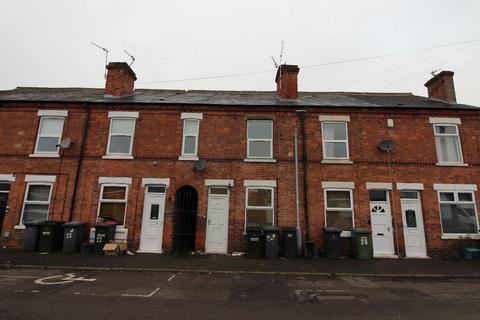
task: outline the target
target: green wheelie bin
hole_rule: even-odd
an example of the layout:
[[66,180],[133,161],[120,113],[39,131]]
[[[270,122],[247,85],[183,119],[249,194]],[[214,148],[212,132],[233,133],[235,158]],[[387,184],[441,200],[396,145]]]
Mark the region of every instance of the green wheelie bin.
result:
[[363,260],[367,260],[372,258],[373,251],[371,235],[371,230],[362,228],[353,228],[352,231],[352,240],[353,254],[356,259]]

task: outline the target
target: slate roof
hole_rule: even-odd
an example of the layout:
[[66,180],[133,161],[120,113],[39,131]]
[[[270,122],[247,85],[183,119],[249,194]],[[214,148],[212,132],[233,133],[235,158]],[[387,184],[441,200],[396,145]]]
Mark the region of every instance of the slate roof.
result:
[[12,90],[0,91],[0,101],[57,102],[73,102],[129,104],[154,104],[158,105],[165,104],[234,106],[274,106],[337,107],[383,108],[387,107],[398,108],[422,108],[470,110],[480,111],[479,107],[461,104],[452,104],[406,93],[366,93],[344,92],[300,92],[297,100],[283,100],[278,98],[275,91],[230,91],[196,90],[189,91],[181,90],[138,89],[131,95],[120,97],[104,97],[104,90],[99,88],[50,88],[18,87]]

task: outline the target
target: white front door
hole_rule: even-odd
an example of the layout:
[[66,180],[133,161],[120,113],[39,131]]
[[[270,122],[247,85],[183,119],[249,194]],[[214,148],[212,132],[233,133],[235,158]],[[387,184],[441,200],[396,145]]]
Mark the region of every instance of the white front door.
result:
[[417,192],[413,191],[401,192],[401,204],[404,236],[406,257],[412,257],[425,258],[427,254],[425,237],[423,219],[420,200]]
[[227,253],[228,245],[228,233],[229,211],[229,189],[226,187],[210,187],[209,190],[208,209],[207,216],[206,245],[206,252],[211,253]]
[[393,237],[392,219],[389,202],[388,192],[381,190],[370,190],[370,214],[371,220],[373,253],[374,257],[387,257],[395,255]]
[[142,223],[139,252],[160,253],[162,252],[163,231],[165,202],[165,186],[148,186],[146,189],[143,213]]

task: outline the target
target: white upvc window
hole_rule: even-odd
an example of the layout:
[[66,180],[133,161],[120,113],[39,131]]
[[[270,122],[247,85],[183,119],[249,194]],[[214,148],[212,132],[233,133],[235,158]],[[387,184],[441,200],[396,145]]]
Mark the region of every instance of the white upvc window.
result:
[[444,190],[438,191],[438,195],[440,208],[440,213],[442,232],[443,235],[457,237],[471,235],[479,236],[477,211],[476,209],[474,193],[473,191],[451,191]]
[[181,118],[183,121],[182,147],[181,151],[181,155],[178,160],[198,160],[198,152],[199,130],[200,122],[203,118],[203,113],[182,113]]
[[322,121],[321,124],[322,131],[323,149],[323,156],[325,160],[348,160],[349,158],[348,131],[347,122],[333,121]]
[[104,218],[114,220],[121,226],[125,226],[125,219],[127,203],[128,195],[128,185],[122,184],[101,184],[101,189],[99,202],[98,213],[97,214],[99,218]]
[[136,118],[116,117],[112,117],[110,121],[110,125],[108,141],[107,148],[107,155],[103,158],[116,158],[114,157],[123,158],[121,157],[132,159],[132,152],[134,133],[136,121]]
[[245,222],[246,227],[259,225],[260,226],[273,226],[275,221],[274,220],[274,187],[246,187],[246,199]]
[[325,227],[335,227],[343,230],[342,235],[348,236],[351,230],[354,226],[354,219],[353,200],[352,189],[324,189],[325,209]]
[[252,159],[273,159],[273,120],[247,120],[247,158]]
[[457,124],[434,124],[433,127],[434,128],[435,142],[437,154],[438,164],[463,164],[463,159],[461,146],[458,128]]
[[39,156],[43,155],[48,156],[58,156],[59,152],[59,146],[62,136],[63,129],[64,123],[64,117],[46,116],[42,116],[40,120],[37,137],[34,154],[32,156]]
[[51,196],[52,183],[36,182],[28,182],[26,188],[26,189],[20,222],[20,225],[22,225],[26,222],[33,221],[43,221],[48,220],[48,215]]

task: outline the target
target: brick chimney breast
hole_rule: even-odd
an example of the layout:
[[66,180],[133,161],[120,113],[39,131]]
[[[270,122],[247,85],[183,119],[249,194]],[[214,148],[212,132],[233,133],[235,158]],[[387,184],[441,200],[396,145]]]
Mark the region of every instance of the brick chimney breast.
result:
[[296,65],[291,65],[283,64],[278,67],[275,82],[276,80],[277,86],[277,96],[282,99],[296,99],[298,96],[298,82],[297,80],[299,71],[299,67]]
[[433,99],[440,100],[451,103],[456,103],[456,97],[453,78],[454,72],[450,71],[443,71],[438,74],[433,76],[432,78],[425,83],[425,87],[427,87],[428,93],[429,98]]
[[107,66],[107,70],[108,70],[105,88],[104,92],[105,96],[112,96],[117,97],[125,95],[132,94],[134,90],[134,83],[137,78],[135,74],[128,64],[124,62],[110,62]]

